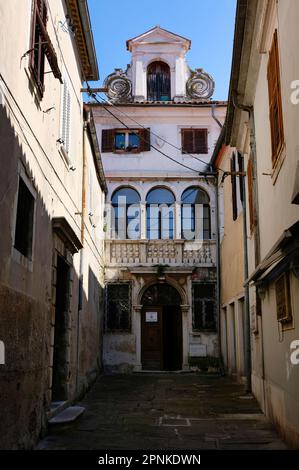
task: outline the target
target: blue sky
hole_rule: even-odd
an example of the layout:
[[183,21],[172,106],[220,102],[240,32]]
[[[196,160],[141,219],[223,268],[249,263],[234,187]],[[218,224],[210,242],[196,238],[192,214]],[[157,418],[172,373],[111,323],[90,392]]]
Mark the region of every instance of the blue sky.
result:
[[191,49],[186,56],[191,68],[202,68],[212,75],[216,83],[215,92],[213,98],[223,100],[227,99],[228,87],[230,74],[236,0],[151,0],[147,1],[141,0],[113,0],[107,1],[99,0],[88,0],[100,71],[100,82],[116,68],[125,68],[130,61],[130,55],[126,49],[126,40],[142,33],[157,25],[192,40]]

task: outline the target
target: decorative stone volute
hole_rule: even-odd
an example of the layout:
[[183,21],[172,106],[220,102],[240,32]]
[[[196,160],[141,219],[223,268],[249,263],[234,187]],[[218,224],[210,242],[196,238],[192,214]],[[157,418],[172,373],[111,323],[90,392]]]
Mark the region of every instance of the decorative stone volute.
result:
[[215,84],[212,76],[205,72],[200,68],[194,70],[186,83],[186,91],[188,96],[192,99],[208,99],[212,96],[214,92]]
[[132,84],[126,74],[122,69],[116,68],[114,72],[107,76],[105,80],[104,85],[108,90],[106,94],[112,102],[124,103],[132,101]]

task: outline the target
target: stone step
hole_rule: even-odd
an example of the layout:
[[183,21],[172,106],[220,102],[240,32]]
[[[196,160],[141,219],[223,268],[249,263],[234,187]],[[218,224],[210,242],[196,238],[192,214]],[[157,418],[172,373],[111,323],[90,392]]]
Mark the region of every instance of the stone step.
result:
[[74,422],[77,418],[83,414],[85,410],[85,408],[80,406],[70,406],[49,420],[49,424],[51,425],[66,424]]

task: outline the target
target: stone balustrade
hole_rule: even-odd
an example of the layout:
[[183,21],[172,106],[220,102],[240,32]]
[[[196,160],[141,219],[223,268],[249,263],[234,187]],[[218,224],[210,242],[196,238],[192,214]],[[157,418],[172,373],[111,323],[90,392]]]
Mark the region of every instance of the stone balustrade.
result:
[[216,266],[216,244],[215,240],[192,241],[178,240],[106,240],[106,262],[108,266],[124,266],[145,265],[166,264],[172,266]]

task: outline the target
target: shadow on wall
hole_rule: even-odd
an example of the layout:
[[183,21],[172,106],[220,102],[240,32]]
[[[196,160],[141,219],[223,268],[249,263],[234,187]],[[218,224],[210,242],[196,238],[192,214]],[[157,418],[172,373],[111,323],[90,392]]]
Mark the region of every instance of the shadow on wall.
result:
[[[18,137],[6,108],[0,104],[0,144],[1,154],[0,177],[0,217],[1,223],[0,254],[0,339],[5,345],[5,364],[0,366],[0,449],[27,449],[32,447],[36,442],[42,429],[46,427],[46,412],[49,408],[51,399],[51,334],[53,317],[52,276],[53,234],[49,207],[51,203],[51,193],[46,193],[44,199],[31,170],[26,154],[32,153],[25,138],[17,127]],[[33,254],[32,267],[23,261],[25,257],[15,258],[14,253],[14,234],[16,198],[19,181],[19,169],[22,166],[36,193]],[[71,329],[70,344],[70,356],[67,360],[69,389],[70,393],[67,399],[74,399],[76,395],[77,365],[77,331],[79,280],[76,272],[73,268],[73,291],[70,300]],[[98,319],[98,324],[95,331],[88,329],[83,320],[86,339],[81,347],[86,348],[90,338],[93,345],[90,355],[80,369],[80,374],[88,376],[88,371],[97,369],[98,359],[98,350],[95,346],[100,336],[100,324]],[[95,291],[98,282],[93,272],[90,276]],[[90,307],[86,293],[83,291],[83,305]],[[96,318],[100,315],[99,305],[95,311]],[[102,288],[98,283],[98,291]]]

